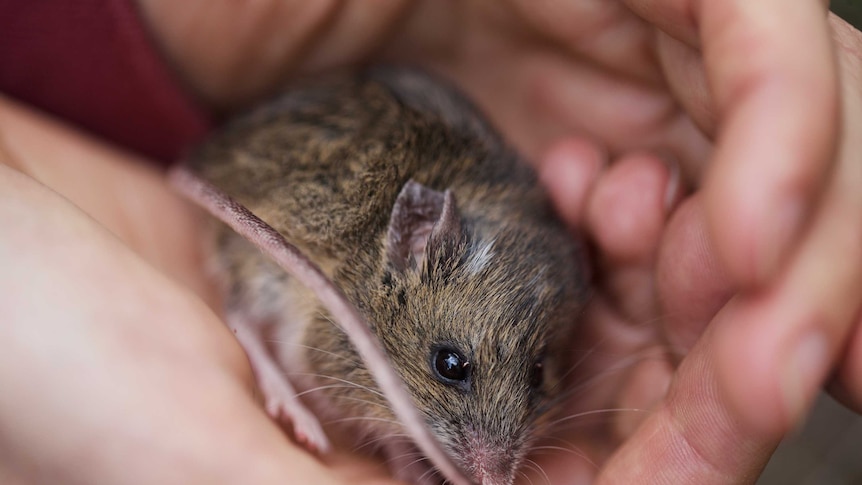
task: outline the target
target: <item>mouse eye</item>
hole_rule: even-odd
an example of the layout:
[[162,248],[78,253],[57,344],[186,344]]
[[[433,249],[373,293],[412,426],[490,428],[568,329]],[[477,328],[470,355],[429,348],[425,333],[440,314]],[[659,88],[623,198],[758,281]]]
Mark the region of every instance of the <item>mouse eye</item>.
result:
[[542,360],[535,362],[531,370],[530,379],[530,383],[531,387],[536,388],[541,387],[544,381],[544,366]]
[[432,355],[432,367],[438,379],[447,384],[459,383],[467,380],[469,376],[471,367],[469,362],[458,352],[450,348],[443,347],[436,350]]

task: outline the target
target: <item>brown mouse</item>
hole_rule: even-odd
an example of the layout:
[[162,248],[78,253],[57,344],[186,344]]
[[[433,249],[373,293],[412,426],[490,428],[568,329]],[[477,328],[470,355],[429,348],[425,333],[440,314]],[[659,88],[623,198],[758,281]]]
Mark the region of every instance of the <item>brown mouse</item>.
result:
[[[510,484],[559,392],[567,358],[566,344],[587,296],[587,269],[582,246],[556,218],[533,170],[510,148],[467,100],[445,83],[414,69],[378,68],[356,75],[303,84],[227,125],[195,151],[186,164],[187,170],[225,192],[305,254],[341,291],[372,330],[421,418],[444,451],[474,483]],[[350,429],[360,445],[369,443],[383,451],[395,476],[416,483],[439,483],[441,479],[417,452],[372,375],[376,371],[361,358],[350,338],[316,296],[236,232],[219,224],[214,242],[219,277],[225,291],[225,317],[248,353],[271,414],[291,422],[299,440],[324,452],[330,445],[318,421],[333,421]]]

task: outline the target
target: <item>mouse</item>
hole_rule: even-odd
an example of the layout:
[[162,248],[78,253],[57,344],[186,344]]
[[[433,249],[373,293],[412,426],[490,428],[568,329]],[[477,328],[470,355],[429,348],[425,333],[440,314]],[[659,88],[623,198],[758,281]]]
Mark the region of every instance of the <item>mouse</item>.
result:
[[[321,422],[342,428],[354,446],[370,447],[382,454],[395,477],[415,484],[464,483],[510,485],[563,392],[572,335],[588,296],[589,267],[583,241],[559,220],[533,169],[453,84],[420,69],[388,66],[297,82],[268,102],[234,118],[191,152],[177,170],[175,185],[217,215],[210,241],[214,277],[222,290],[224,319],[247,353],[268,413],[291,428],[296,441],[323,454],[332,446]],[[279,263],[270,256],[286,247],[291,251]],[[424,432],[431,444],[412,439]],[[344,322],[357,321],[358,330]]]

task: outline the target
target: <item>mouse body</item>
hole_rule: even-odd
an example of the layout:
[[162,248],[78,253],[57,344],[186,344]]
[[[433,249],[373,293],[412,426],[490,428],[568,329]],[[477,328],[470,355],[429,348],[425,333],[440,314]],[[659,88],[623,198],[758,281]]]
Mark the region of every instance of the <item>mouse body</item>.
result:
[[[558,221],[532,169],[508,146],[470,103],[446,83],[411,68],[378,68],[359,74],[303,84],[230,123],[194,151],[186,164],[278,231],[324,271],[368,323],[428,427],[450,457],[476,484],[511,484],[561,386],[571,334],[587,296],[587,268],[583,245]],[[369,444],[382,450],[395,476],[416,483],[439,483],[440,477],[418,456],[351,341],[309,291],[231,229],[218,224],[212,241],[218,276],[223,288],[226,319],[247,351],[270,413],[290,421],[299,440],[324,452],[330,445],[319,423],[331,421],[349,428],[358,445]]]

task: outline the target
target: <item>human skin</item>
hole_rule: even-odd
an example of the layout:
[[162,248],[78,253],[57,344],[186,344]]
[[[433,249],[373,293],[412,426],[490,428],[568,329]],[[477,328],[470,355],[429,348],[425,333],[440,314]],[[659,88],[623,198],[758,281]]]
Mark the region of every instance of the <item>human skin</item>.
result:
[[[418,21],[418,11],[427,20],[430,10],[412,10],[400,4],[392,4],[392,15],[361,15],[348,9],[363,9],[362,3],[338,11],[342,21],[325,22],[314,29],[314,17],[297,16],[289,9],[297,7],[285,2],[261,2],[238,13],[228,4],[209,4],[210,22],[193,32],[205,40],[208,25],[211,33],[237,27],[240,31],[233,38],[243,39],[242,28],[251,39],[236,43],[237,60],[244,52],[268,52],[269,57],[258,63],[250,60],[236,65],[207,56],[206,53],[177,53],[170,47],[170,35],[164,34],[166,51],[174,55],[177,65],[188,66],[187,78],[212,105],[224,109],[240,106],[274,86],[281,77],[290,73],[315,70],[365,58],[384,46],[382,58],[403,59],[413,57],[458,79],[490,111],[491,117],[534,159],[547,162],[541,165],[546,181],[567,180],[553,175],[567,174],[570,181],[581,170],[598,179],[594,189],[574,188],[579,182],[571,182],[567,187],[551,184],[562,212],[570,221],[587,223],[590,233],[599,242],[602,271],[605,276],[589,315],[586,331],[605,332],[615,339],[609,344],[617,349],[643,349],[663,344],[669,335],[673,359],[650,359],[653,368],[647,374],[635,374],[645,367],[632,365],[632,378],[670,385],[670,394],[667,400],[660,394],[634,396],[640,404],[620,407],[649,408],[651,404],[657,409],[638,428],[637,423],[619,426],[619,438],[631,437],[601,472],[607,483],[632,483],[626,474],[636,473],[638,482],[675,482],[671,477],[699,483],[750,482],[767,458],[778,437],[798,420],[798,414],[768,412],[783,408],[785,401],[773,386],[761,384],[781,381],[775,377],[783,363],[781,352],[791,342],[800,325],[787,325],[793,318],[780,314],[769,319],[745,317],[745,309],[770,308],[777,313],[787,302],[778,298],[784,288],[792,288],[783,298],[803,301],[818,308],[842,308],[845,314],[848,300],[859,301],[852,274],[836,279],[830,272],[821,288],[846,288],[847,293],[800,295],[792,282],[805,281],[814,269],[822,267],[824,254],[834,256],[834,249],[825,250],[824,241],[848,241],[849,249],[842,252],[842,263],[848,261],[846,254],[855,254],[850,237],[845,239],[833,228],[852,227],[833,214],[849,218],[859,212],[850,190],[859,186],[854,177],[851,155],[860,151],[846,141],[853,138],[845,136],[840,151],[837,144],[840,132],[859,133],[854,113],[859,113],[858,94],[849,89],[840,95],[845,118],[839,126],[829,113],[831,102],[822,102],[823,112],[793,102],[770,107],[772,119],[799,120],[800,126],[763,127],[769,124],[759,117],[757,89],[748,88],[754,100],[742,96],[727,107],[716,108],[697,82],[675,85],[673,79],[704,79],[704,72],[699,69],[697,51],[686,50],[688,45],[710,45],[708,33],[692,33],[690,25],[673,5],[660,10],[664,3],[628,2],[646,16],[651,16],[689,44],[662,37],[651,57],[643,49],[634,49],[652,36],[653,30],[625,13],[620,6],[610,9],[601,5],[618,5],[607,3],[571,2],[564,5],[596,8],[611,18],[604,25],[612,32],[614,25],[632,39],[631,48],[608,51],[601,42],[557,42],[556,36],[542,38],[543,33],[562,31],[555,27],[554,19],[571,27],[571,31],[580,31],[566,19],[580,19],[585,25],[594,25],[595,16],[575,15],[571,11],[532,19],[519,29],[509,29],[515,21],[513,11],[489,6],[490,4],[470,4],[462,24],[446,22],[449,17],[446,8],[435,11],[442,24],[457,26],[442,32],[410,26],[427,23]],[[189,473],[175,483],[229,483],[240,468],[260,476],[247,476],[254,483],[267,483],[277,477],[295,477],[307,471],[322,481],[344,479],[339,467],[323,467],[299,452],[275,432],[249,398],[248,370],[241,358],[224,356],[237,351],[229,339],[211,345],[210,329],[219,335],[215,319],[197,300],[212,301],[195,269],[194,235],[178,220],[158,234],[172,234],[178,240],[152,241],[146,237],[153,227],[165,227],[164,214],[188,215],[188,209],[155,180],[159,178],[129,161],[119,163],[128,156],[105,150],[70,134],[65,143],[43,143],[47,122],[22,123],[29,116],[4,104],[3,126],[0,126],[7,146],[6,161],[72,200],[78,208],[70,207],[68,202],[23,178],[1,177],[4,195],[25,203],[13,207],[29,207],[30,215],[49,214],[60,210],[68,216],[64,220],[79,222],[92,230],[84,233],[50,233],[52,240],[81,240],[79,251],[64,254],[71,260],[93,260],[83,255],[121,253],[116,259],[109,259],[101,274],[131,265],[145,266],[147,269],[130,272],[137,282],[107,279],[103,288],[144,285],[136,294],[116,301],[127,303],[126,309],[161,307],[154,303],[166,298],[177,306],[166,306],[164,312],[129,319],[128,311],[120,316],[108,314],[99,328],[110,329],[110,324],[122,319],[132,328],[145,327],[153,338],[149,351],[162,355],[162,346],[172,347],[178,337],[201,356],[200,365],[190,365],[181,360],[186,372],[170,374],[168,389],[143,383],[163,381],[163,374],[150,380],[139,378],[157,371],[141,365],[138,373],[107,375],[127,385],[133,384],[142,397],[151,391],[155,396],[171,395],[178,388],[188,389],[191,396],[175,397],[178,401],[202,396],[226,396],[216,402],[226,402],[242,410],[234,424],[238,429],[223,429],[225,419],[216,411],[209,415],[180,414],[167,421],[189,426],[189,434],[201,438],[194,443],[208,443],[209,447],[187,447],[201,453],[188,458],[188,467],[178,466]],[[756,130],[778,152],[766,155],[761,150],[747,156],[784,162],[792,169],[803,167],[805,171],[794,175],[811,181],[826,177],[810,176],[818,170],[828,172],[832,183],[822,192],[822,198],[832,203],[820,203],[815,220],[838,221],[822,226],[813,222],[805,232],[794,238],[802,249],[783,260],[788,267],[771,279],[768,287],[775,291],[750,291],[753,281],[763,277],[733,270],[733,241],[725,250],[714,234],[721,234],[719,220],[710,219],[710,200],[722,201],[721,183],[710,197],[710,181],[721,178],[719,167],[738,167],[725,169],[733,180],[734,170],[755,166],[762,170],[778,170],[775,163],[724,163],[719,149],[709,164],[709,177],[702,179],[706,167],[697,163],[712,152],[711,138],[728,124],[747,134],[746,127]],[[808,92],[816,87],[821,95],[829,96],[829,72],[837,73],[837,66],[826,66],[821,72],[819,63],[830,57],[819,57],[818,42],[807,42],[823,34],[817,27],[805,24],[817,16],[808,16],[784,5],[765,11],[780,22],[782,15],[804,24],[793,32],[793,40],[779,32],[766,31],[768,38],[762,40],[776,49],[765,58],[777,59],[774,64],[760,59],[752,68],[766,64],[766,87],[759,88],[774,93],[773,82],[792,92]],[[177,458],[153,453],[175,440],[174,434],[148,434],[150,447],[141,447],[138,453],[111,457],[94,452],[104,465],[89,471],[76,470],[76,473],[92,473],[93,475],[72,477],[63,483],[118,483],[118,475],[110,475],[122,467],[123,470],[141,470],[142,473],[123,475],[124,479],[166,479],[152,474],[160,469],[151,465]],[[674,205],[664,205],[666,186],[673,178],[653,155],[619,155],[640,148],[663,150],[677,159],[688,181],[704,183],[703,192],[685,200],[667,224],[665,219]],[[4,266],[21,271],[58,249],[41,247],[30,242],[49,239],[35,237],[39,233],[22,234],[28,245],[6,246]],[[860,345],[858,335],[850,344],[844,361],[837,358],[837,348],[830,358],[836,365],[837,375],[843,378],[844,392],[852,400],[859,393]],[[22,424],[16,433],[3,433],[18,439],[3,442],[4,449],[14,443],[20,456],[32,452],[50,462],[54,448],[43,449],[33,430]],[[562,461],[542,461],[545,470],[561,483],[573,483],[576,476],[587,478],[596,471],[581,464],[574,469],[560,465]],[[70,179],[62,170],[80,166],[68,158],[81,143],[91,148],[80,153],[81,167],[87,167],[94,153],[101,153],[104,164],[92,170],[92,176]],[[606,407],[618,399],[630,403],[622,384],[629,378],[603,381],[610,398],[595,390],[587,401]],[[845,35],[843,75],[859,77],[858,65],[848,65],[860,57],[846,54],[858,49],[858,34],[836,29],[839,35]],[[35,405],[42,402],[52,416],[58,409],[47,405],[57,399],[22,400],[19,405],[10,400],[4,416],[28,415],[41,408]],[[200,16],[160,15],[158,1],[145,8],[154,26],[167,26],[172,18],[182,26],[182,20]],[[747,368],[741,381],[732,366],[745,364],[745,356],[756,356],[769,364],[764,372],[749,374]],[[149,329],[152,316],[163,316],[163,322],[177,322],[176,315],[182,315],[183,324],[202,329],[177,336],[174,325]],[[300,50],[292,43],[298,41],[279,37],[301,33],[302,30],[285,28],[300,19],[309,30],[308,37],[322,36],[325,42],[305,39]],[[57,429],[72,425],[70,436],[91,437],[84,425],[93,421],[72,419],[78,414],[55,422]],[[835,322],[815,322],[821,328],[843,327],[829,335],[836,340],[850,331],[853,318],[836,317]],[[20,460],[6,462],[8,472],[27,478],[23,483],[38,483],[32,468],[22,467]],[[621,224],[615,215],[640,209],[646,211],[640,226]],[[489,53],[509,53],[513,65],[524,67],[509,70],[503,64],[491,71]],[[723,38],[714,18],[719,13],[698,11],[696,17],[707,17],[697,24],[714,28],[712,40]],[[740,350],[739,340],[733,338],[753,327],[764,333],[748,342],[754,350]],[[68,268],[60,265],[55,270],[65,269],[66,278],[59,274],[34,283],[33,289],[64,280],[72,288],[80,280],[69,281]],[[599,451],[586,450],[601,461],[618,443],[578,443],[583,446],[594,446]],[[808,387],[803,390],[803,410],[824,375],[814,375],[805,380]],[[826,79],[797,79],[799,61],[811,71],[827,73]],[[124,429],[125,415],[98,413],[113,429]],[[736,12],[743,17],[732,17],[752,29],[751,18],[763,20],[763,12]],[[45,371],[34,382],[44,382],[44,392],[51,392],[50,384],[62,376]],[[21,215],[16,210],[3,213],[8,223],[4,227],[21,227]],[[23,305],[18,315],[44,315],[22,311],[41,309],[28,299],[10,300]],[[721,49],[704,47],[708,63],[721,64]],[[260,448],[253,454],[239,445],[260,434]],[[118,190],[111,197],[90,188],[97,186],[129,187],[128,190]],[[121,409],[139,409],[139,414],[157,421],[164,416],[150,413],[154,406]],[[618,189],[632,183],[649,203],[625,195],[636,192]],[[381,469],[361,466],[358,476],[381,476]],[[775,180],[762,174],[747,174],[760,185]],[[42,320],[55,325],[69,325],[55,315],[46,315]],[[309,10],[321,9],[320,19],[333,5],[315,2]],[[106,355],[103,365],[118,367],[108,358],[111,345],[94,355]],[[617,109],[598,109],[622,97],[625,101]],[[733,144],[733,135],[723,135],[718,137],[719,145]],[[584,143],[580,138],[558,141],[573,134],[590,136],[590,143]],[[687,354],[670,383],[668,371]],[[708,71],[711,83],[721,84],[722,74]],[[694,273],[704,276],[693,285],[683,275]],[[106,229],[123,241],[119,245],[112,237],[94,237],[94,233],[104,235]],[[195,82],[196,73],[214,85],[208,88]],[[150,195],[140,187],[141,180],[152,180]],[[21,126],[30,126],[31,137],[21,136]],[[35,475],[47,484],[58,476]],[[724,157],[734,161],[747,158],[744,153]],[[611,160],[615,163],[605,173],[598,168]],[[54,473],[69,472],[59,460]],[[285,8],[284,17],[273,15],[271,9]],[[667,86],[660,81],[660,68],[670,80]],[[119,349],[129,344],[129,340],[113,340]],[[26,362],[31,354],[18,354],[16,362]],[[204,369],[209,361],[230,363]],[[717,317],[709,331],[701,333],[706,323]],[[51,230],[62,231],[64,224],[49,224]],[[304,52],[302,59],[292,59],[290,52]],[[345,22],[344,19],[365,18],[365,23]],[[681,243],[694,240],[696,252]],[[757,231],[746,231],[743,235],[757,239]],[[195,2],[182,3],[194,14]],[[766,245],[780,254],[780,243]],[[356,38],[376,39],[372,43],[355,42]],[[206,71],[211,68],[205,59],[224,71]],[[753,114],[733,106],[752,106]],[[710,136],[704,136],[693,127],[702,126]],[[117,436],[107,433],[98,436],[114,441]],[[787,42],[803,40],[796,50]],[[662,65],[638,60],[662,59]],[[30,335],[31,342],[41,342],[40,335]],[[727,419],[692,419],[716,415]],[[167,354],[179,359],[190,352]],[[810,135],[800,136],[800,131],[814,128]],[[739,2],[724,2],[731,11]],[[722,309],[727,299],[734,295],[733,303]],[[759,86],[756,75],[747,85]],[[733,213],[732,204],[718,207]],[[725,22],[739,32],[739,23]],[[5,279],[8,288],[22,288]],[[798,143],[805,143],[804,151],[794,149]],[[593,59],[589,64],[578,63],[581,58]],[[757,214],[737,214],[737,216],[757,218]],[[98,381],[97,384],[119,384],[109,380]],[[384,48],[389,41],[400,49]],[[294,48],[285,51],[276,48],[280,45]],[[740,453],[729,455],[725,452],[732,448]],[[299,465],[284,466],[297,458]],[[395,23],[406,26],[402,30],[391,26]],[[790,277],[796,267],[801,276]],[[220,11],[226,23],[218,24]],[[202,69],[192,61],[201,58]],[[270,66],[256,75],[254,69]],[[89,441],[97,447],[106,441]],[[144,398],[131,401],[143,403],[151,402]],[[241,465],[261,462],[261,467]],[[122,263],[124,257],[138,263]],[[118,458],[134,458],[129,464]],[[558,127],[558,131],[548,131],[547,126]],[[17,328],[15,325],[5,327],[6,332]],[[763,340],[776,342],[762,347]],[[508,103],[494,102],[496,99],[508,99]],[[117,200],[129,200],[128,204],[117,204]],[[501,34],[514,32],[514,39]],[[95,400],[88,405],[109,403]],[[210,380],[199,376],[221,376]],[[259,28],[264,21],[270,30]],[[79,372],[77,375],[89,376],[91,372]],[[678,106],[685,106],[689,110],[683,113]],[[520,86],[532,86],[532,89],[520,90]],[[800,259],[806,253],[812,261]],[[105,174],[115,169],[113,178]],[[752,251],[739,251],[745,257]],[[590,95],[577,97],[584,90]],[[511,73],[510,77],[501,77],[501,73]],[[39,217],[29,217],[28,220],[39,221]],[[15,270],[3,275],[17,275]],[[8,467],[9,463],[17,463],[15,468]],[[151,429],[168,429],[152,425]],[[617,209],[602,211],[606,206]],[[404,46],[415,46],[416,52]],[[30,389],[30,386],[9,389]],[[79,314],[87,315],[85,307]]]
[[0,365],[0,482],[10,485],[48,483],[154,484],[285,483],[285,478],[316,483],[387,483],[383,467],[335,456],[326,467],[299,447],[293,446],[261,409],[252,391],[253,380],[245,355],[209,305],[216,301],[201,266],[199,220],[196,211],[169,189],[162,174],[134,155],[112,148],[0,97],[0,193],[0,222],[7,228],[0,244],[0,284],[2,315]]
[[[783,270],[770,285],[748,290],[732,277],[715,248],[707,215],[707,194],[700,190],[684,200],[667,221],[658,226],[642,216],[625,217],[637,207],[634,177],[613,176],[613,168],[601,178],[582,219],[605,252],[603,264],[610,276],[605,283],[606,287],[633,289],[642,296],[630,296],[636,306],[622,305],[618,307],[633,322],[661,320],[658,341],[664,341],[680,362],[666,397],[608,463],[601,476],[608,483],[631,483],[647,477],[665,483],[753,483],[781,438],[796,426],[824,380],[833,396],[858,413],[862,410],[862,375],[859,282],[860,252],[862,245],[859,218],[860,151],[862,147],[862,84],[862,33],[835,17],[830,19],[841,69],[842,116],[840,144],[836,148],[836,164],[814,221],[805,232],[789,267]],[[592,144],[569,140],[546,156],[545,177],[560,203],[566,196],[566,177],[591,172],[595,163],[609,163]],[[662,230],[661,242],[640,273],[610,271],[651,246],[624,236],[633,232],[649,234]],[[813,335],[823,338],[825,348],[800,347],[800,338]],[[706,86],[701,82],[690,82],[691,99],[706,99]],[[599,326],[612,326],[614,318],[606,318]],[[617,403],[627,402],[625,389]],[[608,210],[607,205],[623,207],[619,210]],[[647,347],[655,340],[643,339]],[[689,72],[689,81],[698,79]]]

